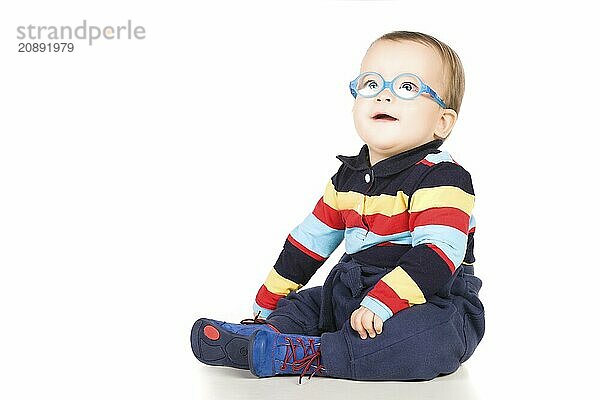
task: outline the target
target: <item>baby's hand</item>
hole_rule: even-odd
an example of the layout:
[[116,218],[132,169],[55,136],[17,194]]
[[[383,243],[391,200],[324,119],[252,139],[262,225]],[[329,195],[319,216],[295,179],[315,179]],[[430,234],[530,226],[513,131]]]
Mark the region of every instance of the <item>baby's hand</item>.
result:
[[371,339],[382,332],[383,320],[366,307],[362,306],[353,312],[350,318],[351,327],[359,333],[361,339],[367,339],[367,331]]

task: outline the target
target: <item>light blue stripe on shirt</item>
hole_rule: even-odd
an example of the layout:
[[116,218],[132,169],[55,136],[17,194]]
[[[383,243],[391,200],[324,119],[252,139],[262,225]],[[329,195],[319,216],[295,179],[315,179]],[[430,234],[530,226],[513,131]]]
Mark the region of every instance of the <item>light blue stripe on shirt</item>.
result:
[[427,155],[424,159],[428,161],[435,164],[442,162],[452,162],[454,161],[448,152],[444,151],[439,152],[441,153],[431,154]]
[[461,231],[452,227],[441,225],[426,225],[417,227],[413,230],[413,241],[412,246],[416,247],[417,245],[429,243],[436,245],[449,258],[456,269],[465,257],[467,242],[467,236]]
[[393,314],[391,310],[385,304],[378,300],[374,298],[367,295],[361,302],[360,305],[367,308],[377,315],[384,321],[390,318]]
[[345,234],[345,243],[346,253],[352,254],[370,247],[379,243],[389,241],[396,244],[411,244],[411,235],[409,231],[402,232],[390,235],[379,235],[359,227],[353,227],[351,228],[347,228]]
[[469,221],[469,225],[468,230],[470,230],[477,225],[476,224],[475,218],[473,214],[471,214]]
[[303,222],[294,228],[290,233],[292,237],[312,252],[316,253],[325,258],[329,257],[338,246],[344,238],[344,230],[337,230],[330,227],[321,221],[311,212],[303,221]]
[[259,313],[260,311],[260,317],[265,318],[271,314],[272,310],[267,309],[260,306],[255,301],[253,305],[253,310],[255,315]]

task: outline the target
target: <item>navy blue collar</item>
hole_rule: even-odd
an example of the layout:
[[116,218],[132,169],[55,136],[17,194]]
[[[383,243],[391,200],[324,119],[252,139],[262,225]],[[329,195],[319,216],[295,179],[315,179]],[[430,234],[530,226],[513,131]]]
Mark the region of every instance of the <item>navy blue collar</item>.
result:
[[363,145],[358,155],[352,156],[337,155],[336,158],[343,162],[347,166],[351,169],[359,171],[368,169],[372,169],[374,176],[380,177],[396,174],[413,165],[431,153],[436,153],[436,151],[444,141],[440,139],[436,139],[422,145],[387,158],[378,162],[374,166],[370,166],[369,151],[367,144]]

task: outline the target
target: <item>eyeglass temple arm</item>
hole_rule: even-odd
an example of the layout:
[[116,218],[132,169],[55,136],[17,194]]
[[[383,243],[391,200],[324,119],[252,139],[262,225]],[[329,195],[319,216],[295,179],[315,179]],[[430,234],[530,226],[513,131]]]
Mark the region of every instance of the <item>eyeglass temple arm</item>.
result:
[[356,81],[351,81],[349,85],[349,88],[351,93],[354,98],[358,97],[357,96],[357,93],[353,87],[353,85],[355,82]]
[[432,89],[428,85],[424,84],[425,89],[424,91],[430,95],[442,108],[447,108],[446,104],[444,102],[438,94]]

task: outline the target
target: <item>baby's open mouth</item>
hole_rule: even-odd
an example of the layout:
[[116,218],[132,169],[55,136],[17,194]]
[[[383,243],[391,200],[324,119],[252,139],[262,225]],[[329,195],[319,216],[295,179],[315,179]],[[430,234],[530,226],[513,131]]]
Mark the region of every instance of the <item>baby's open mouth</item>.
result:
[[397,118],[395,118],[387,114],[383,113],[377,113],[371,118],[375,120],[390,121],[397,121]]

